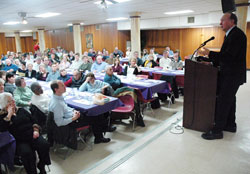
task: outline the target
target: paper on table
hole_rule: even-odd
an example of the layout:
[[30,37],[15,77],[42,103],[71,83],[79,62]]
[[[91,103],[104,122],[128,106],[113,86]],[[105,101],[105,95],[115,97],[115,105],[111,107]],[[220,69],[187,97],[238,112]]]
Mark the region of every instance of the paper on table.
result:
[[88,101],[84,99],[76,99],[78,100],[73,100],[73,102],[82,104],[87,105],[93,105],[93,101]]

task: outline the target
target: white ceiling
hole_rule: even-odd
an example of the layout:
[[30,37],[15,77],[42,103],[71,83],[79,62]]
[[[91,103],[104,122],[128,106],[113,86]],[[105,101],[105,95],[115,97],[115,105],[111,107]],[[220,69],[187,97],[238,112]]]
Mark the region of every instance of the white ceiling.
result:
[[[221,11],[221,0],[132,0],[128,2],[117,4],[110,5],[109,8],[104,10],[99,8],[93,3],[97,0],[90,1],[92,0],[0,0],[0,31],[3,32],[25,30],[34,30],[40,27],[44,27],[48,29],[66,28],[68,23],[77,22],[84,22],[85,25],[101,23],[107,23],[106,18],[123,17],[129,17],[130,12],[142,12],[141,19],[164,18],[169,17],[163,13],[165,12],[171,11],[186,10],[192,10],[195,12],[191,14],[193,15],[207,13],[214,11]],[[13,21],[21,21],[21,19],[18,15],[17,12],[27,12],[27,16],[30,17],[43,13],[48,12],[54,12],[61,13],[61,15],[49,18],[28,18],[28,24],[26,25],[20,24],[11,26],[3,25],[4,22]],[[89,1],[84,3],[79,3],[83,1]]]

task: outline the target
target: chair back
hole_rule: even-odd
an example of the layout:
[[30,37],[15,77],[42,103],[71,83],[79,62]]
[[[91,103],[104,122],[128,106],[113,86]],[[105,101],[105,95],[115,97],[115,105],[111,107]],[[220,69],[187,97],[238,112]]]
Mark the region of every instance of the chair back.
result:
[[162,75],[163,74],[157,73],[152,73],[153,77],[153,79],[157,80],[161,80],[160,79]]
[[120,96],[119,98],[125,106],[128,105],[132,106],[134,109],[134,101],[133,97],[129,95],[124,95],[126,96]]

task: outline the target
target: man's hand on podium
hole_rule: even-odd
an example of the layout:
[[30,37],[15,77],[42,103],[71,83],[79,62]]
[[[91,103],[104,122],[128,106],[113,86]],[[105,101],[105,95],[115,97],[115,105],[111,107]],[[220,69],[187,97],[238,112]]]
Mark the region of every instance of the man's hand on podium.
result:
[[198,50],[198,53],[205,56],[208,56],[210,52],[210,50],[204,47],[204,48]]

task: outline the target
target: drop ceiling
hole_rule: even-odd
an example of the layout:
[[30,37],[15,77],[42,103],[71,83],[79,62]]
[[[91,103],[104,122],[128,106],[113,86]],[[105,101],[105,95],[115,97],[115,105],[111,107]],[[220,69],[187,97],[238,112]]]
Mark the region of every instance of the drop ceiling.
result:
[[[116,4],[111,5],[106,9],[101,9],[95,4],[96,0],[90,1],[92,0],[0,0],[0,32],[6,32],[28,30],[35,30],[38,28],[44,27],[46,29],[50,29],[67,28],[67,24],[78,22],[84,22],[84,25],[96,24],[101,23],[107,23],[106,18],[125,17],[129,18],[129,14],[133,12],[142,12],[141,17],[142,21],[144,19],[165,18],[170,16],[165,15],[164,12],[176,11],[183,10],[192,10],[195,12],[191,14],[193,15],[207,13],[214,11],[221,11],[221,0],[132,0],[127,2]],[[27,17],[32,17],[42,13],[50,12],[61,13],[61,15],[53,17],[47,18],[27,18],[29,24],[20,24],[11,26],[3,25],[4,22],[13,21],[21,21],[21,19],[18,15],[18,12],[27,12]],[[80,3],[84,1],[87,2]]]

